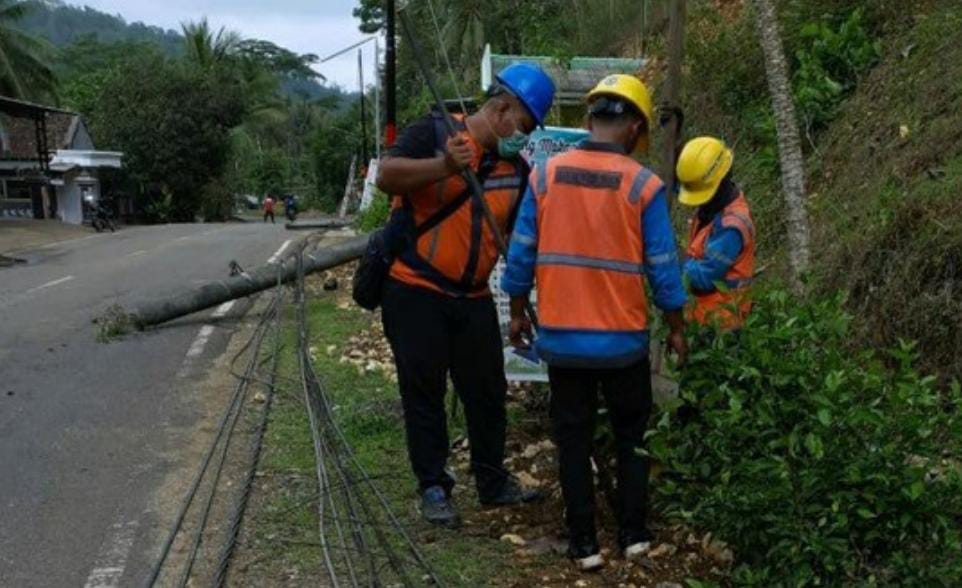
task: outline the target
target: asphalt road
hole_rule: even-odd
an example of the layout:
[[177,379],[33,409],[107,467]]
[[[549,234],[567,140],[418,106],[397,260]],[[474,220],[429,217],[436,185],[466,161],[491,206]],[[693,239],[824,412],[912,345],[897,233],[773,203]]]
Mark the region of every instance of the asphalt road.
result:
[[156,511],[155,492],[174,467],[184,432],[205,425],[190,386],[227,346],[231,316],[244,311],[241,302],[214,318],[210,311],[110,343],[98,343],[91,319],[112,303],[126,304],[226,275],[232,258],[246,268],[266,262],[287,241],[304,235],[286,232],[281,224],[173,225],[131,228],[16,253],[29,263],[0,269],[0,586],[35,587],[85,586],[91,588],[140,585],[150,565],[157,533],[171,524]]

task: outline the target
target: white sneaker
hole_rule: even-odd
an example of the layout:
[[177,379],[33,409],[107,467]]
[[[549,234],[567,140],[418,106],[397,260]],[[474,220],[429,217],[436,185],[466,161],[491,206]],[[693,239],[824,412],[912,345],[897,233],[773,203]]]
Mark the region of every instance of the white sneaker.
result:
[[581,571],[585,572],[600,569],[604,564],[603,558],[599,552],[595,554],[580,558],[574,560],[576,567]]
[[648,553],[651,548],[651,542],[645,541],[647,542],[639,542],[628,545],[625,549],[624,554],[626,559],[631,560],[639,558]]

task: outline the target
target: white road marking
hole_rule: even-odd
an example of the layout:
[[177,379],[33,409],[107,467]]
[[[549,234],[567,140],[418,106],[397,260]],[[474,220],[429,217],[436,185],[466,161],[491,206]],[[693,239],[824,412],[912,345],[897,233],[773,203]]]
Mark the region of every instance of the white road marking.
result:
[[233,306],[235,302],[233,299],[220,305],[212,314],[212,318],[221,318],[229,312]]
[[209,338],[215,329],[212,325],[203,325],[201,328],[197,336],[193,342],[186,355],[189,359],[200,355],[203,351]]
[[137,256],[142,255],[148,252],[147,250],[140,250],[132,252],[126,255],[126,257],[133,257]]
[[128,556],[133,545],[138,525],[137,521],[119,521],[111,526],[110,536],[103,546],[97,560],[96,567],[92,570],[83,588],[114,588],[120,585],[120,581],[124,572]]
[[177,242],[187,240],[191,238],[191,235],[184,235],[186,236],[182,236],[172,240],[174,241],[172,242]]
[[30,289],[25,292],[28,294],[44,289],[61,284],[74,279],[74,276],[68,276],[55,280]]
[[[185,378],[189,375],[190,369],[195,359],[202,354],[210,337],[216,328],[212,325],[208,325],[204,324],[200,329],[196,337],[189,348],[181,365],[175,377],[179,379]],[[215,313],[225,307],[229,303],[224,303],[215,312]],[[230,306],[223,312],[226,313]],[[233,303],[231,300],[231,307]]]
[[293,240],[286,240],[281,246],[268,260],[269,264],[277,263],[284,252]]

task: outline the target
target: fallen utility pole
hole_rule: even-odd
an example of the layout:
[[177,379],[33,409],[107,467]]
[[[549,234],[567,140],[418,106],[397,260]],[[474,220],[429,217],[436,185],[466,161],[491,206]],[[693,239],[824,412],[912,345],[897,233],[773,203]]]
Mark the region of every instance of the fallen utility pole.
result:
[[349,226],[354,222],[352,217],[325,220],[311,221],[303,221],[284,224],[286,230],[315,230],[338,229],[344,228]]
[[[142,329],[217,306],[227,301],[248,296],[278,286],[278,265],[269,263],[224,280],[213,281],[198,287],[184,290],[167,297],[146,302],[136,306],[125,318],[137,329]],[[359,259],[366,248],[369,236],[361,235],[304,255],[304,272],[311,273],[325,270]],[[295,280],[297,275],[296,264],[287,259],[280,263],[280,281],[286,283]]]

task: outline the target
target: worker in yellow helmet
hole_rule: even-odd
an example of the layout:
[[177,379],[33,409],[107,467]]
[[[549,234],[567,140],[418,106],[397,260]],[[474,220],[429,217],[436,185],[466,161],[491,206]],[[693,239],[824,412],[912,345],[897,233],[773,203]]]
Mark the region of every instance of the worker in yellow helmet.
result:
[[680,185],[679,198],[681,204],[698,208],[691,219],[686,259],[682,270],[687,279],[694,299],[688,313],[689,320],[705,325],[715,322],[725,329],[736,329],[741,327],[751,308],[750,288],[754,272],[755,252],[755,230],[747,199],[732,178],[733,151],[722,141],[708,135],[690,140],[683,148],[678,159],[676,173]]
[[517,346],[524,346],[523,334],[530,338],[530,326],[522,310],[532,288],[537,282],[540,323],[533,349],[547,363],[552,394],[550,412],[559,458],[560,479],[569,534],[569,556],[582,571],[604,566],[596,531],[593,475],[590,461],[600,392],[604,397],[617,448],[618,540],[626,559],[642,558],[654,539],[647,526],[648,462],[642,450],[652,404],[649,354],[649,309],[646,281],[650,287],[652,301],[662,312],[671,330],[668,341],[682,363],[686,354],[683,313],[687,299],[678,262],[676,241],[668,210],[668,195],[660,178],[630,155],[647,152],[654,108],[643,81],[628,74],[605,77],[588,95],[588,124],[592,137],[576,148],[550,158],[532,172],[512,236],[501,286],[511,297],[511,341]]

